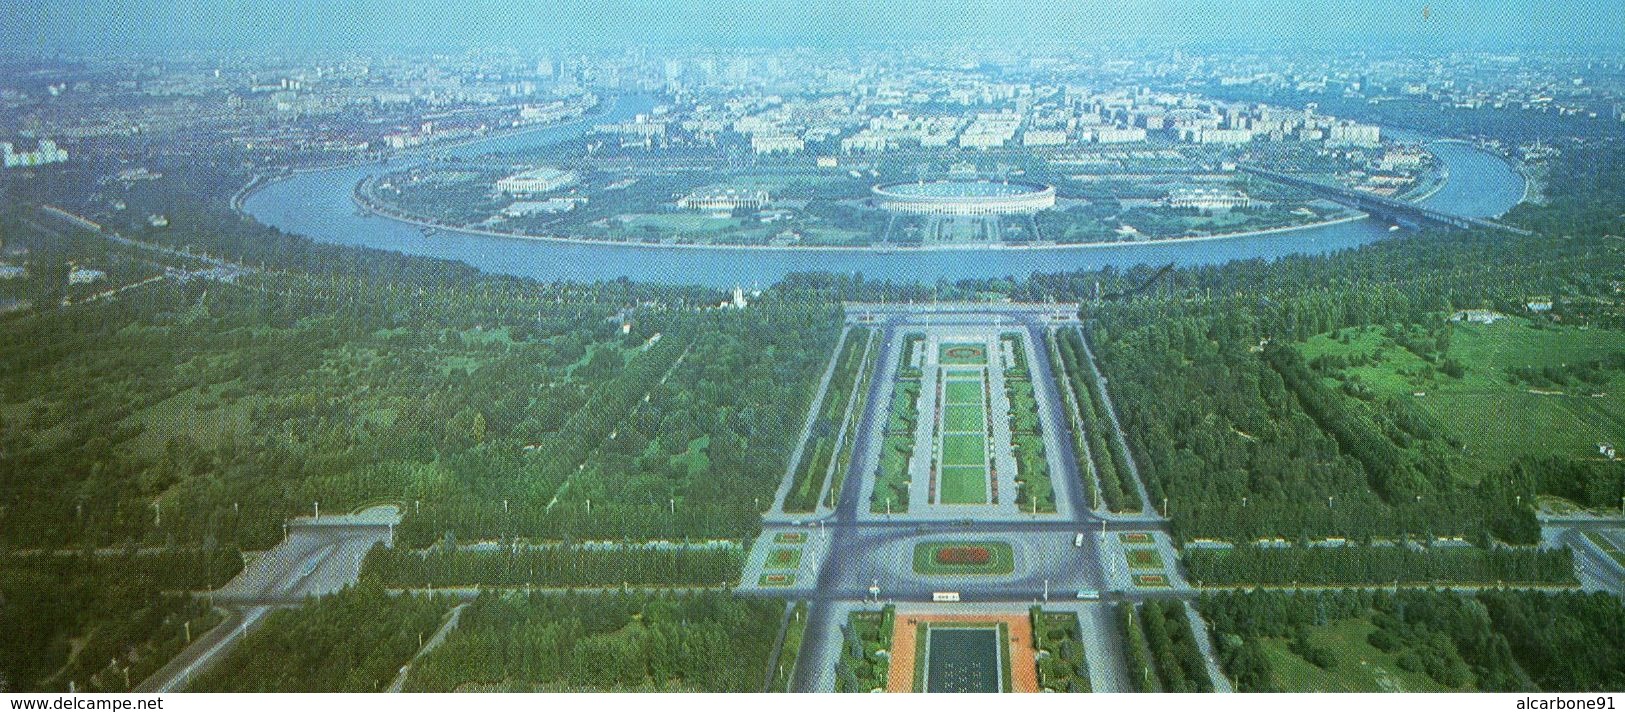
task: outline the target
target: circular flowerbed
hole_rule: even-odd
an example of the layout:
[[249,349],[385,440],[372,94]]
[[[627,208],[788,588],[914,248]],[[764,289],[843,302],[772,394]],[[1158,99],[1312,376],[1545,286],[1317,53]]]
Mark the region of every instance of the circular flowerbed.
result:
[[991,559],[991,553],[986,547],[976,546],[949,546],[937,550],[934,558],[938,564],[951,565],[980,565],[987,564]]

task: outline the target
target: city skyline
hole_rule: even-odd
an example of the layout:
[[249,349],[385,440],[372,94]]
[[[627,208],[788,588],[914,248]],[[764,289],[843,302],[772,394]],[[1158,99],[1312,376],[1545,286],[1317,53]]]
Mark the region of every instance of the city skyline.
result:
[[358,0],[330,6],[320,3],[86,2],[50,6],[9,0],[0,4],[0,38],[15,51],[120,51],[410,47],[448,49],[492,45],[586,47],[642,45],[826,46],[995,41],[1004,46],[1102,42],[1177,45],[1336,46],[1418,50],[1563,47],[1620,47],[1618,27],[1625,26],[1625,5],[1590,0],[1550,3],[1516,0],[1486,10],[1470,3],[1382,0],[1355,5],[1314,0],[1294,4],[1261,0],[1222,4],[1177,0],[1157,2],[1054,4],[976,0],[871,4],[846,0],[810,5],[777,0],[729,4],[624,0],[587,6],[564,3],[435,2],[407,4],[377,0]]

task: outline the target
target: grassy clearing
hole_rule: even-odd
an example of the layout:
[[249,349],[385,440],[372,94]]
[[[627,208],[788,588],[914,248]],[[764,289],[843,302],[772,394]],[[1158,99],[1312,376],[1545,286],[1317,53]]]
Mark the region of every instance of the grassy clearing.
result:
[[[1390,396],[1408,400],[1448,437],[1459,443],[1471,467],[1463,468],[1473,481],[1486,472],[1498,472],[1520,455],[1587,457],[1595,453],[1596,442],[1625,440],[1625,378],[1614,372],[1604,384],[1536,387],[1514,376],[1514,370],[1556,368],[1603,359],[1625,350],[1625,333],[1609,330],[1549,326],[1515,316],[1493,324],[1455,324],[1448,326],[1448,349],[1426,359],[1403,347],[1387,327],[1367,327],[1314,336],[1297,347],[1307,362],[1325,356],[1349,361],[1347,366],[1323,370],[1329,388],[1355,382],[1377,396]],[[1447,375],[1435,364],[1447,358],[1465,367],[1459,377]]]
[[1388,653],[1374,647],[1367,641],[1376,626],[1367,619],[1351,619],[1307,628],[1310,642],[1331,652],[1335,662],[1328,668],[1317,667],[1290,650],[1290,641],[1283,639],[1266,639],[1261,642],[1280,690],[1287,692],[1432,692],[1449,690],[1422,673],[1404,670],[1398,663],[1399,653]]

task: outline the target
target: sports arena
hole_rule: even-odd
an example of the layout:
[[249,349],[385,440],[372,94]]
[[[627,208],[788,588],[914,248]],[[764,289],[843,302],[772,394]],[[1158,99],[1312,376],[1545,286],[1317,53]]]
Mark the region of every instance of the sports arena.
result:
[[922,215],[963,216],[986,216],[1028,214],[1054,207],[1055,193],[1053,186],[1022,182],[982,180],[936,180],[878,185],[871,188],[878,207],[893,213]]

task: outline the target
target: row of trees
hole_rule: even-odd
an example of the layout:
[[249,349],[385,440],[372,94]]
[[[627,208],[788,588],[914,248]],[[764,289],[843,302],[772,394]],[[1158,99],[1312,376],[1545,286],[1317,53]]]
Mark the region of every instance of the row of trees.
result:
[[717,586],[738,581],[744,554],[738,547],[647,548],[638,545],[620,546],[555,546],[487,551],[450,550],[438,547],[423,552],[386,548],[379,544],[368,555],[361,575],[393,588],[453,587],[466,586],[613,587],[625,585],[650,586]]
[[1153,666],[1153,657],[1142,626],[1139,613],[1131,601],[1116,604],[1116,617],[1124,645],[1125,666],[1132,689],[1137,692],[1155,692],[1161,690]]
[[1137,495],[1131,483],[1126,481],[1127,473],[1120,470],[1113,453],[1107,446],[1108,435],[1102,429],[1110,427],[1109,422],[1101,420],[1094,409],[1091,392],[1085,382],[1093,380],[1093,373],[1086,365],[1074,342],[1065,336],[1076,333],[1068,328],[1050,340],[1052,370],[1062,393],[1075,450],[1081,459],[1087,457],[1088,463],[1079,463],[1083,484],[1093,500],[1097,486],[1100,497],[1111,512],[1136,511],[1140,508]]
[[1187,548],[1182,555],[1188,578],[1210,585],[1333,585],[1401,583],[1523,584],[1568,585],[1576,583],[1571,554],[1568,549],[1494,548],[1461,547],[1420,550],[1401,545],[1388,546],[1288,547],[1243,546],[1231,549]]
[[856,395],[855,390],[868,348],[871,331],[865,328],[854,328],[848,331],[810,433],[802,449],[791,484],[783,506],[786,512],[810,512],[817,506],[831,463],[837,456],[837,446],[848,405]]
[[1168,692],[1212,692],[1213,685],[1203,656],[1186,613],[1186,603],[1176,600],[1164,601],[1148,600],[1141,606],[1140,621],[1144,629],[1146,643],[1161,682],[1162,690]]
[[1296,349],[1274,342],[1265,346],[1263,356],[1266,362],[1279,373],[1284,383],[1296,398],[1297,402],[1338,444],[1340,451],[1359,461],[1367,474],[1372,490],[1389,504],[1432,491],[1430,480],[1415,468],[1404,453],[1367,419],[1345,406],[1342,397],[1323,388],[1319,377],[1309,369]]

